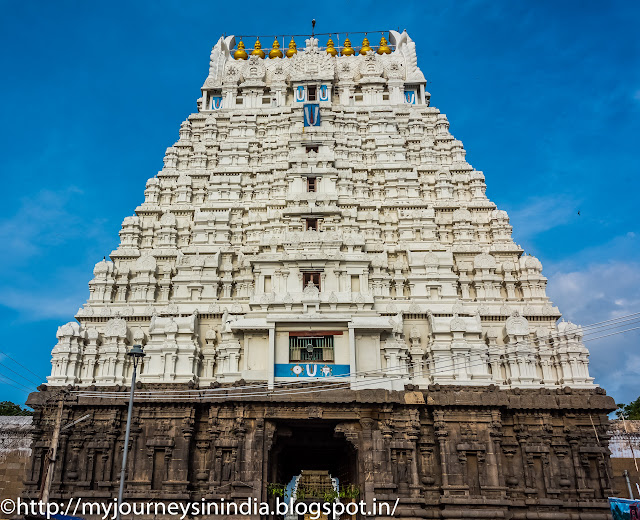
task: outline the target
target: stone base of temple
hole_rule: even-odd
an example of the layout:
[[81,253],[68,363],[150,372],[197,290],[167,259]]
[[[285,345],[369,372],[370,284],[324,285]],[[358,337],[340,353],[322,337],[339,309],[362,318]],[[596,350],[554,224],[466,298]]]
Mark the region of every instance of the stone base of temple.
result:
[[[503,390],[496,387],[431,386],[424,390],[409,385],[402,391],[368,390],[288,394],[284,396],[229,398],[194,393],[188,397],[137,401],[134,409],[125,497],[128,502],[253,500],[275,503],[274,489],[283,489],[304,471],[327,471],[341,489],[350,489],[349,499],[374,504],[397,503],[394,519],[436,518],[573,519],[610,519],[606,497],[613,494],[607,432],[607,414],[615,408],[614,401],[599,388],[592,390],[561,389]],[[85,398],[69,390],[64,396],[63,425],[90,413],[90,418],[62,431],[51,491],[52,500],[112,501],[117,494],[127,411],[127,398]],[[30,395],[28,404],[35,409],[33,455],[27,474],[25,498],[38,498],[61,389],[51,387]],[[163,386],[144,385],[144,390],[162,390]],[[188,385],[171,385],[171,390],[188,389]],[[95,519],[100,515],[81,514],[76,515]]]

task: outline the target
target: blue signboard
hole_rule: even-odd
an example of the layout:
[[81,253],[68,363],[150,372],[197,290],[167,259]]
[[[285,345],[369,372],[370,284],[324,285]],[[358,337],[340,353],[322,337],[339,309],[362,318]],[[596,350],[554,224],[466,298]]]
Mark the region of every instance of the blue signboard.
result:
[[613,519],[614,520],[640,520],[640,500],[629,500],[627,499],[608,497],[609,502]]
[[336,377],[341,377],[348,376],[350,372],[350,365],[339,365],[327,363],[313,363],[299,362],[301,363],[279,364],[275,364],[275,369],[274,373],[275,377],[293,377],[304,378],[309,377],[313,378]]

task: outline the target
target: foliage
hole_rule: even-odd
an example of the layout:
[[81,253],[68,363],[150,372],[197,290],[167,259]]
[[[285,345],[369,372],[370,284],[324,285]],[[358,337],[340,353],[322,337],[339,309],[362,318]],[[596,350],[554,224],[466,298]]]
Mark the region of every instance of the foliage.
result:
[[19,405],[9,401],[0,402],[0,416],[29,416],[33,415],[33,411],[26,409],[24,409]]
[[628,404],[618,404],[618,411],[617,409],[616,414],[619,418],[623,418],[629,420],[640,420],[640,396],[635,400]]
[[273,497],[279,497],[283,500],[285,497],[286,488],[285,485],[276,483],[267,483],[267,492],[268,496]]
[[[333,502],[339,499],[340,500],[352,501],[358,498],[360,494],[360,489],[354,485],[341,486],[339,490],[332,489],[310,488],[302,486],[298,487],[296,493],[296,500],[319,499],[324,502]],[[286,500],[289,498],[286,495],[287,490],[285,485],[276,483],[267,483],[267,492],[269,497],[279,497]]]

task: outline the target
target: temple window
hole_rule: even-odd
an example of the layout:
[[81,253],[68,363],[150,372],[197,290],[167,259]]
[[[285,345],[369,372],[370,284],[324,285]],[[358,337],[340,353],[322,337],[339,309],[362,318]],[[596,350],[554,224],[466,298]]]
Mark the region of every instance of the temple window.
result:
[[310,145],[305,147],[306,153],[315,152],[313,153],[318,153],[319,149],[319,146],[315,145]]
[[303,272],[303,288],[309,286],[310,283],[319,290],[321,289],[320,284],[320,272],[314,271],[309,271],[307,272]]
[[318,231],[319,229],[319,220],[321,219],[315,218],[307,218],[305,219],[306,225],[306,230],[311,231]]
[[309,85],[307,88],[307,100],[310,101],[316,101],[317,99],[317,87],[314,85]]
[[334,362],[334,340],[333,335],[322,335],[322,332],[317,335],[307,335],[301,336],[290,334],[289,341],[289,358],[290,362],[303,361],[315,361]]
[[317,179],[314,177],[308,177],[307,180],[307,191],[310,192],[316,192],[317,190]]

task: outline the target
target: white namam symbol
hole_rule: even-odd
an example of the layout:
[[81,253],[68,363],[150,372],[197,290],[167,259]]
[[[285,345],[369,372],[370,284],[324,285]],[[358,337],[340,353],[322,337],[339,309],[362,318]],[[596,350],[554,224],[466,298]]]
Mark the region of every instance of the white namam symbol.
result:
[[324,377],[327,377],[332,375],[332,370],[329,366],[325,365],[321,368],[321,372]]
[[304,369],[303,368],[301,365],[296,364],[291,368],[291,372],[297,377],[301,375]]

